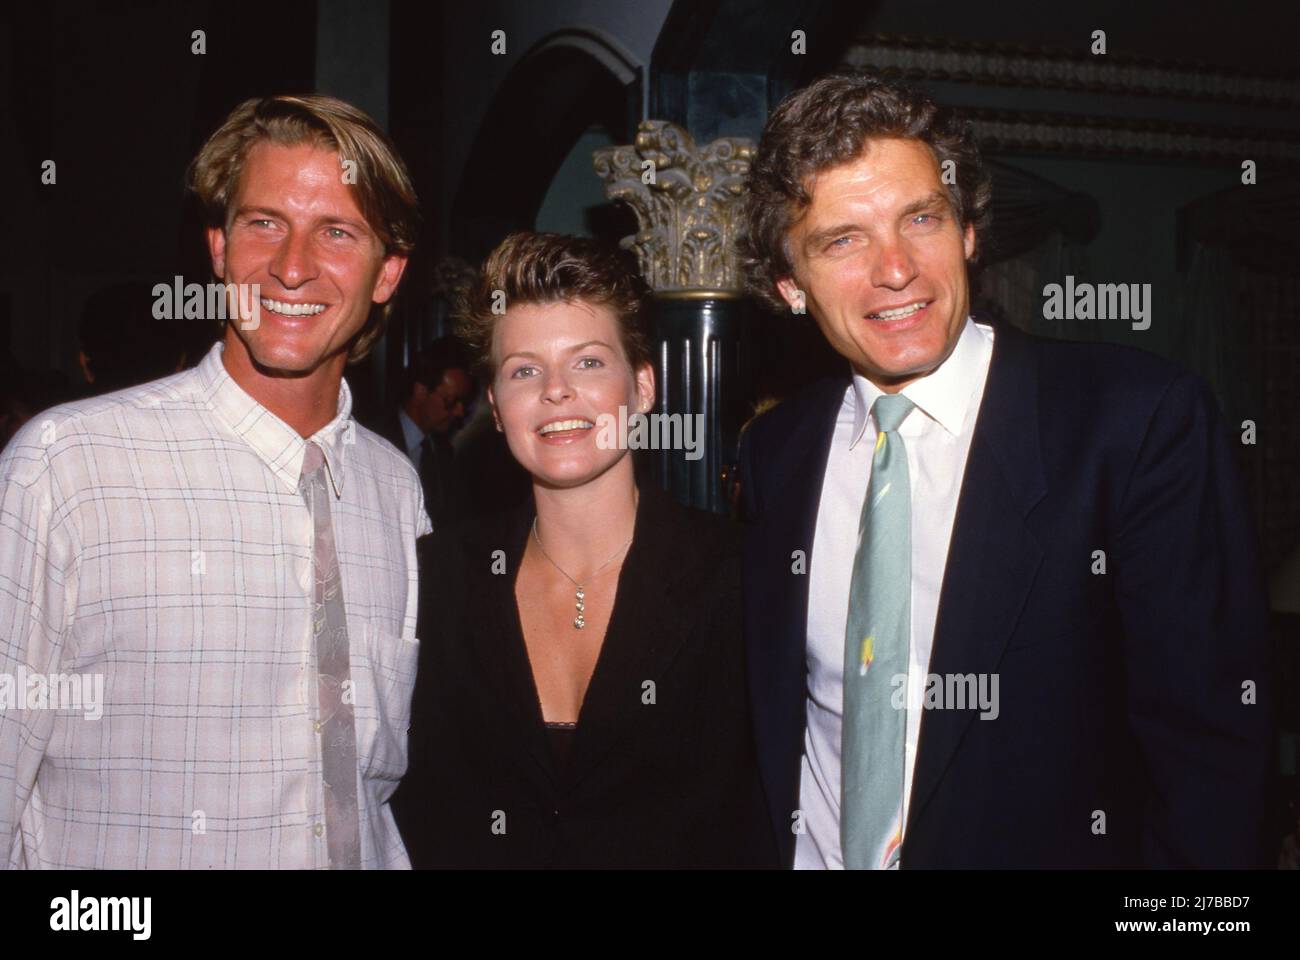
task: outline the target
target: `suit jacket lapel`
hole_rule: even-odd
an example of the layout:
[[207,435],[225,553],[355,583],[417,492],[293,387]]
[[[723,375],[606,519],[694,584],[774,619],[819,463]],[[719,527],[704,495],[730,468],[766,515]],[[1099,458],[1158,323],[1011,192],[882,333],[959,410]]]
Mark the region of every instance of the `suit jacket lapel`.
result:
[[590,770],[617,741],[636,726],[636,712],[642,709],[643,684],[649,680],[658,683],[684,644],[695,614],[695,598],[685,586],[696,580],[699,564],[714,562],[690,550],[691,536],[689,522],[665,493],[650,481],[642,483],[634,540],[619,575],[616,598],[602,647],[585,696],[565,781],[574,783]]
[[[828,380],[802,398],[790,400],[794,423],[780,451],[764,466],[761,514],[746,532],[745,565],[747,660],[758,758],[775,833],[785,847],[786,860],[792,855],[791,817],[797,802],[800,758],[802,754],[806,689],[806,627],[814,537],[823,480],[839,408],[850,382],[847,378]],[[808,563],[802,576],[792,574],[793,552],[801,549]]]
[[507,569],[504,575],[473,576],[469,578],[473,594],[466,606],[476,656],[480,659],[480,676],[492,678],[499,688],[485,693],[495,698],[509,718],[507,727],[517,734],[521,753],[526,761],[528,774],[548,784],[555,782],[555,773],[515,598],[515,584],[529,533],[533,510],[531,496],[525,505],[486,523],[476,551],[484,565],[492,563],[492,550],[504,550]]
[[[799,418],[797,432],[790,436],[780,454],[778,466],[769,473],[771,490],[764,493],[763,515],[749,532],[754,546],[772,550],[760,558],[775,563],[785,576],[790,574],[793,550],[803,550],[811,568],[813,543],[824,475],[839,408],[850,381],[834,380],[820,387],[807,401],[807,414]],[[771,593],[770,627],[760,633],[763,640],[797,652],[802,659],[805,638],[809,584],[808,575],[795,577],[793,584],[783,576],[781,584],[792,588]]]
[[[932,675],[995,673],[1008,640],[1017,625],[1044,552],[1025,521],[1046,490],[1039,438],[1037,365],[1031,340],[1012,327],[997,327],[992,358],[959,497],[942,588],[930,665]],[[933,794],[976,710],[923,710],[908,820],[910,829]]]
[[493,527],[493,532],[479,541],[485,564],[494,548],[506,551],[508,575],[472,578],[481,587],[468,607],[477,612],[471,625],[484,676],[498,677],[500,701],[504,703],[530,773],[554,790],[577,781],[635,724],[633,712],[641,707],[640,693],[645,680],[659,680],[688,636],[683,624],[692,613],[690,592],[683,589],[698,573],[700,564],[714,561],[680,549],[690,542],[689,522],[674,508],[666,493],[646,483],[641,489],[635,537],[619,575],[615,605],[579,717],[570,761],[563,774],[555,769],[516,602],[515,585],[534,511],[532,498]]

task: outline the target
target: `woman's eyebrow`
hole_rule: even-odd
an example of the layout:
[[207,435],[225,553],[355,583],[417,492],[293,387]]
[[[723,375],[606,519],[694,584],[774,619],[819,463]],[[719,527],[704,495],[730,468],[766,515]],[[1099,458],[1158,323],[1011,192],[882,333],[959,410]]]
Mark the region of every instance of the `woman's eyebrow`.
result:
[[[574,353],[591,346],[600,346],[612,351],[615,349],[612,346],[604,341],[596,340],[591,340],[566,348],[566,352]],[[501,363],[503,364],[510,359],[516,358],[539,359],[539,355],[530,351],[515,351],[502,358]]]

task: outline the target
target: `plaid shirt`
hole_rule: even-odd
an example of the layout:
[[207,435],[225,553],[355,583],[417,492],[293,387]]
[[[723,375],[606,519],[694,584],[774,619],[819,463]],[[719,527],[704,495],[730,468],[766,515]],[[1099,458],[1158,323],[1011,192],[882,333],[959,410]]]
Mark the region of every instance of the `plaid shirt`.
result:
[[[327,865],[312,639],[312,520],[298,488],[306,441],[241,389],[225,371],[219,342],[195,368],[142,386],[52,408],[25,425],[0,455],[0,865],[37,868],[321,868]],[[324,451],[334,502],[332,513],[346,608],[355,703],[362,866],[409,867],[388,803],[407,765],[406,738],[416,663],[417,537],[431,531],[416,472],[407,457],[351,419],[351,389],[342,381],[335,419],[311,437]],[[96,681],[102,683],[102,704],[89,707]]]

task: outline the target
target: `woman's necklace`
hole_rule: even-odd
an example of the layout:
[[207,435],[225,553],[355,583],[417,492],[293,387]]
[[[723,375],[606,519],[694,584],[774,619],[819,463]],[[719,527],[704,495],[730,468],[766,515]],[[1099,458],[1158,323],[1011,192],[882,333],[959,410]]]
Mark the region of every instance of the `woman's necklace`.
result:
[[[535,515],[532,527],[533,536],[543,556],[563,575],[576,586],[575,601],[575,606],[577,613],[573,621],[575,629],[583,629],[586,624],[584,613],[585,607],[585,590],[582,584],[572,577],[549,556],[542,545],[537,530],[537,519]],[[593,578],[598,574],[625,550],[633,542],[631,538],[590,574],[589,579]]]

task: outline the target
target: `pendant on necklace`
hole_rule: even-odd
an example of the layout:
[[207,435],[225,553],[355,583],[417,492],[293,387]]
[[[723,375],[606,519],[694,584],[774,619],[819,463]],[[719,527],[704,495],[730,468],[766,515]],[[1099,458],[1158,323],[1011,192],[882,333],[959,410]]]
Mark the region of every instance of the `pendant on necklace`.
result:
[[573,622],[575,629],[581,629],[585,627],[585,620],[584,615],[585,605],[584,601],[585,593],[581,585],[579,585],[575,595],[576,600],[575,607],[578,612]]

